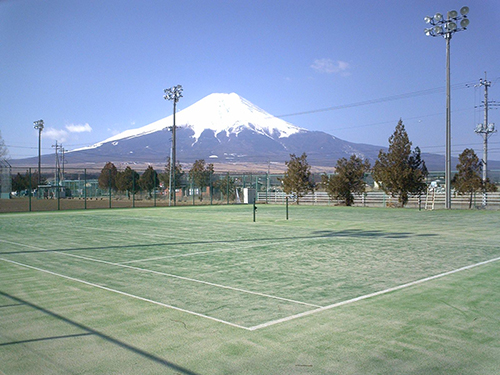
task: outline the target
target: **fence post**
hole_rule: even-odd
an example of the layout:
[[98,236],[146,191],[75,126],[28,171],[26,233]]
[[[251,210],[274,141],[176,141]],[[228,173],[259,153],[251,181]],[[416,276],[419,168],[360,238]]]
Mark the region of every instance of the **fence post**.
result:
[[135,208],[135,173],[132,174],[133,180],[133,184],[132,188],[133,196],[133,208]]
[[28,194],[29,200],[29,212],[33,211],[32,210],[32,205],[31,207],[32,202],[31,197],[32,194],[31,193],[32,189],[31,180],[32,179],[31,174],[31,168],[29,168],[29,170],[28,174],[29,174],[28,178],[29,184],[28,188],[29,190]]
[[269,182],[269,173],[266,173],[266,194],[265,196],[266,204],[268,204],[268,198]]
[[108,198],[109,204],[109,205],[110,210],[112,206],[111,202],[111,198],[112,182],[112,175],[111,168],[109,168],[109,183],[108,190],[109,200]]
[[230,176],[228,171],[227,173],[226,190],[227,203],[229,206],[229,188]]
[[60,178],[59,180],[60,172],[60,168],[57,168],[57,181],[56,186],[57,204],[57,209],[59,212],[60,208]]
[[86,167],[84,170],[84,191],[83,189],[84,197],[84,208],[86,211],[87,207],[87,178]]
[[154,201],[154,207],[156,207],[156,194],[158,179],[156,173],[156,171],[153,175],[154,179],[153,195]]
[[214,204],[213,203],[213,176],[211,173],[210,178],[210,184],[209,188],[210,194],[210,205]]

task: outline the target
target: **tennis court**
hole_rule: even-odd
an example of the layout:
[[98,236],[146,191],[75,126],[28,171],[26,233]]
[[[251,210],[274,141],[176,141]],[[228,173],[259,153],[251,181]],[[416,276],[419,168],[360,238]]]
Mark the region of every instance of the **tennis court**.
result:
[[[130,364],[142,363],[143,373],[156,373],[160,369],[174,373],[257,373],[320,373],[335,369],[352,374],[369,364],[355,362],[355,358],[371,357],[372,352],[365,347],[374,335],[380,341],[387,333],[365,333],[404,308],[419,316],[406,340],[416,340],[436,314],[450,313],[449,320],[468,318],[468,308],[449,302],[436,311],[431,301],[456,297],[462,304],[482,302],[487,318],[473,320],[479,337],[460,337],[459,344],[471,346],[471,355],[481,352],[481,366],[488,370],[498,365],[500,320],[495,310],[499,305],[498,278],[500,270],[499,213],[487,211],[428,211],[326,207],[291,207],[289,220],[285,220],[284,207],[263,205],[258,208],[256,222],[252,222],[252,206],[228,206],[157,208],[127,210],[79,211],[2,215],[0,246],[1,295],[0,348],[0,370],[9,373],[100,372],[131,373],[139,371]],[[333,361],[325,335],[334,335],[337,340],[346,340],[345,325],[356,323],[367,342],[334,346],[339,351],[352,350],[352,355]],[[417,349],[408,343],[408,351],[416,350],[406,364],[415,371],[419,370],[417,356],[437,343]],[[380,359],[374,368],[387,369],[396,362],[404,365],[406,353],[402,352],[389,360]],[[292,359],[286,342],[307,357]],[[456,352],[456,367],[461,360],[456,342],[446,350]],[[323,332],[316,339],[322,342],[319,348],[310,331]],[[436,359],[429,354],[428,360],[439,369]],[[78,353],[75,367],[68,360]],[[430,316],[426,313],[425,306],[434,310]],[[342,317],[342,324],[330,325]],[[437,297],[444,284],[446,292]],[[373,303],[383,305],[374,311]]]

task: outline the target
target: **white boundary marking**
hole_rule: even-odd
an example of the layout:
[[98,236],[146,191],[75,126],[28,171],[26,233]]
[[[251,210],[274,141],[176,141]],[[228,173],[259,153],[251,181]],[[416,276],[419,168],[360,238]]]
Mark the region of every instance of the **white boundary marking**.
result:
[[[8,242],[13,245],[24,246],[44,251],[48,253],[67,256],[81,259],[94,262],[101,263],[124,268],[165,276],[182,280],[230,290],[248,294],[256,295],[262,297],[279,300],[283,301],[317,308],[322,306],[304,302],[258,292],[250,291],[245,289],[228,286],[195,279],[172,274],[128,265],[87,257],[66,253],[62,251],[51,251],[51,250],[23,244],[20,243]],[[0,239],[0,242],[7,242],[3,240]]]
[[[193,315],[205,318],[249,331],[254,331],[303,317],[370,298],[396,291],[463,271],[494,262],[499,261],[500,257],[491,259],[428,277],[380,291],[357,297],[326,306],[304,312],[250,327],[246,327],[219,319],[173,306],[134,295],[114,289],[109,288],[82,280],[59,274],[46,270],[6,259],[0,257],[1,260],[14,264],[43,272],[85,284],[130,297],[166,307]],[[137,268],[89,258],[88,260],[106,263],[149,272],[164,274],[160,272]],[[37,248],[33,246],[18,244],[0,239],[0,242],[4,242],[12,244]],[[84,257],[58,252],[57,253],[85,259]],[[212,284],[207,282],[197,281],[203,283],[210,285],[219,286],[216,284]],[[174,277],[189,280],[188,278],[172,275]],[[232,289],[231,287],[220,286],[222,287]],[[273,297],[279,299],[281,297]],[[191,281],[196,281],[192,278]]]
[[200,317],[209,319],[214,321],[245,330],[249,330],[249,328],[233,323],[216,318],[206,315],[163,303],[128,293],[86,281],[68,276],[60,274],[47,270],[32,266],[7,259],[1,257],[0,260],[20,266],[42,272],[67,279],[73,281],[81,283],[115,293],[136,299],[172,309]]
[[276,324],[285,322],[320,312],[366,299],[385,294],[419,284],[446,276],[476,267],[500,260],[500,257],[470,265],[422,279],[380,291],[357,297],[352,299],[340,302],[314,310],[310,310],[302,313],[271,321],[248,328],[252,331],[268,327]]

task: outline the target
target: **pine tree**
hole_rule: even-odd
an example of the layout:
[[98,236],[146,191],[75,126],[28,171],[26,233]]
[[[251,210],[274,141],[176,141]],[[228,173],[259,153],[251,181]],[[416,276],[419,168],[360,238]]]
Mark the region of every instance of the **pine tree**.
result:
[[128,199],[130,199],[130,194],[136,194],[139,190],[139,181],[140,177],[138,173],[129,166],[127,166],[123,172],[118,172],[116,180],[117,189],[122,192],[127,192]]
[[290,160],[285,163],[287,169],[282,180],[283,188],[286,194],[294,194],[297,200],[297,204],[299,204],[299,200],[310,191],[314,192],[315,185],[311,178],[311,167],[308,163],[306,153],[303,153],[299,158],[294,154],[290,154]]
[[326,174],[322,175],[322,183],[330,197],[333,199],[340,199],[344,201],[347,206],[351,206],[354,201],[354,194],[361,194],[365,192],[366,184],[363,179],[366,172],[368,172],[370,168],[370,164],[368,160],[364,160],[354,155],[352,155],[349,160],[342,158],[337,161],[335,174],[329,177]]
[[154,170],[152,166],[148,166],[148,167],[144,173],[140,176],[139,181],[139,186],[144,190],[148,192],[149,196],[149,198],[152,198],[152,191],[157,187],[159,183],[158,176],[157,172]]
[[213,164],[205,164],[205,160],[201,159],[195,161],[192,167],[189,172],[189,175],[194,185],[200,189],[200,202],[203,198],[203,191],[206,187],[210,185],[211,179],[214,172],[214,168]]
[[[177,162],[175,167],[173,173],[175,173],[175,178],[173,179],[175,182],[175,186],[172,187],[173,190],[178,189],[182,187],[182,178],[184,174],[181,164]],[[166,188],[170,188],[170,168],[171,162],[170,157],[168,157],[164,173],[159,174],[159,179],[163,182]]]
[[378,159],[375,163],[373,170],[373,177],[380,185],[382,189],[393,197],[397,195],[399,203],[403,206],[408,202],[409,194],[420,194],[426,190],[426,186],[425,179],[428,173],[425,163],[421,158],[420,149],[417,147],[412,153],[411,148],[412,144],[404,127],[402,120],[399,120],[394,133],[389,139],[389,146],[388,153],[380,150]]
[[459,156],[459,164],[456,165],[457,172],[452,181],[452,185],[460,195],[470,194],[469,207],[470,209],[472,207],[473,193],[481,189],[483,185],[482,180],[480,175],[481,171],[481,163],[478,157],[475,153],[473,149],[465,149]]
[[99,187],[104,190],[107,189],[111,188],[112,190],[116,190],[116,179],[118,172],[118,171],[115,165],[111,162],[107,162],[101,171],[98,180]]

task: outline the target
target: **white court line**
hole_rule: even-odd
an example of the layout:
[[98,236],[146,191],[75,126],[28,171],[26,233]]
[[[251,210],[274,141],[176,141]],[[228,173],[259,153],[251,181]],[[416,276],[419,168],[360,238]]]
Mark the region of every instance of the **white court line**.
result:
[[[190,253],[171,255],[161,256],[150,258],[138,259],[129,261],[121,262],[119,264],[127,264],[145,262],[156,260],[184,257],[185,257],[215,253],[220,252],[227,252],[235,250],[235,247],[229,248],[203,251]],[[265,245],[260,243],[258,244],[253,244],[245,246],[241,245],[236,249],[237,251],[250,249],[262,246],[269,246],[278,245],[283,242],[267,242]],[[296,239],[296,240],[287,242],[299,242],[304,239]]]
[[283,318],[271,321],[258,325],[249,328],[249,330],[253,331],[271,326],[277,324],[293,320],[337,307],[345,305],[366,299],[406,288],[412,286],[459,272],[500,260],[500,257],[470,265],[446,272],[408,283],[369,294],[361,296],[355,298],[319,308]]
[[81,283],[115,293],[161,306],[200,317],[205,318],[221,323],[238,328],[249,330],[249,328],[233,323],[199,313],[177,307],[159,302],[114,289],[110,288],[97,284],[60,274],[47,270],[32,266],[7,259],[1,257],[0,260],[20,266],[28,268],[60,277],[73,281]]
[[[71,254],[60,251],[55,252],[47,249],[26,245],[19,243],[9,242],[11,244],[15,244],[19,246],[28,246],[42,251],[46,251],[49,253],[73,257],[89,261],[106,264],[114,266],[150,273],[169,277],[178,279],[221,288],[239,292],[283,301],[317,308],[321,306],[304,302],[271,295],[228,286],[195,279],[153,270],[117,263],[107,261],[98,259]],[[1,239],[0,242],[7,242]]]

